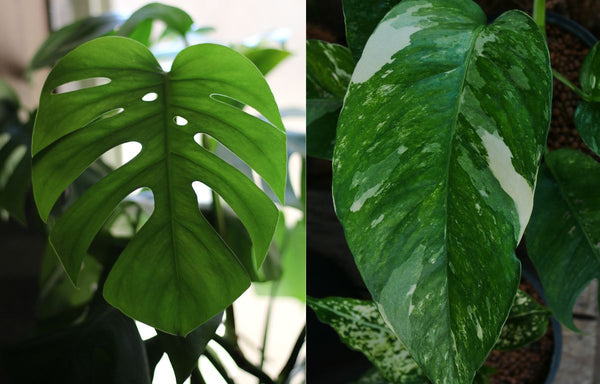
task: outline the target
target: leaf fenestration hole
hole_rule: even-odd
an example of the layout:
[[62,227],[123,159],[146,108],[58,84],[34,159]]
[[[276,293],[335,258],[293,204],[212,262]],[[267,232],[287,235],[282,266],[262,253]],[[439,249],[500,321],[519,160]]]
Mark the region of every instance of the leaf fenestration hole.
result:
[[260,119],[272,125],[274,125],[263,115],[257,110],[251,106],[244,103],[238,100],[233,98],[226,95],[213,93],[209,97],[213,100],[230,106],[240,110],[247,114]]
[[122,108],[114,108],[99,115],[88,123],[85,125],[87,126],[102,120],[110,118],[122,113],[125,110]]
[[151,92],[146,94],[142,97],[142,101],[149,102],[155,101],[158,97],[158,94],[155,92]]
[[197,197],[197,200],[200,205],[207,204],[209,204],[212,200],[212,196],[211,191],[212,191],[209,187],[202,183],[198,181],[194,181],[191,185]]
[[90,78],[68,82],[60,85],[51,91],[52,94],[61,94],[73,92],[78,91],[84,89],[105,85],[111,82],[111,79],[106,77],[93,77],[95,78]]
[[180,116],[175,116],[173,119],[174,123],[179,126],[184,126],[188,124],[188,120]]

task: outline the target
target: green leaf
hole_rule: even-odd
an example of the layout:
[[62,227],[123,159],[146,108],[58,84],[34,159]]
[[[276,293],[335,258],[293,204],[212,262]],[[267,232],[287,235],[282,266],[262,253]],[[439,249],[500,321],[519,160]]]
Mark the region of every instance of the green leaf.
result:
[[[575,124],[582,139],[594,153],[600,156],[600,103],[595,101],[587,101],[583,100],[578,106],[574,115]],[[580,81],[583,91],[592,98],[600,99],[600,56],[599,51],[600,43],[597,43],[588,53],[580,69]]]
[[183,383],[190,375],[193,369],[198,366],[198,360],[204,351],[208,343],[213,337],[223,318],[223,313],[221,312],[193,331],[185,337],[174,336],[158,331],[157,336],[163,349],[167,353],[176,377],[177,384]]
[[119,24],[124,20],[120,16],[113,14],[107,14],[94,17],[89,17],[79,20],[51,33],[35,54],[29,65],[31,69],[37,69],[54,65],[57,61],[74,48],[86,42],[109,33]]
[[0,102],[0,109],[3,116],[0,122],[0,207],[8,211],[10,215],[23,225],[27,225],[26,208],[26,202],[31,188],[31,149],[30,145],[35,112],[31,114],[27,123],[22,124],[17,117],[18,105],[6,100]]
[[518,290],[508,318],[503,327],[502,332],[494,348],[500,350],[510,350],[519,348],[529,344],[537,340],[543,336],[547,329],[550,312],[529,295],[522,290]]
[[355,63],[348,48],[339,45],[317,40],[307,40],[307,153],[311,156],[331,159],[335,142],[336,125],[343,101]]
[[241,46],[234,47],[234,49],[244,55],[254,63],[264,76],[266,75],[288,57],[291,55],[291,52],[284,50],[272,48],[253,47]]
[[346,38],[354,59],[358,61],[360,58],[366,43],[375,28],[383,17],[396,5],[401,1],[399,0],[342,0],[346,29]]
[[[375,368],[371,368],[362,376],[357,380],[351,382],[350,384],[389,384],[390,382],[386,380],[380,372]],[[424,381],[423,383],[428,383],[428,381]]]
[[342,342],[354,349],[363,353],[373,364],[387,381],[395,383],[428,383],[426,378],[402,343],[386,325],[374,303],[369,301],[347,298],[332,297],[320,299],[307,297],[307,303],[317,316],[319,320],[331,326],[338,334]]
[[193,21],[189,15],[184,11],[178,8],[158,3],[152,3],[144,6],[136,11],[121,25],[117,31],[117,35],[124,36],[129,36],[141,25],[146,24],[143,28],[146,29],[148,20],[160,20],[164,22],[169,29],[175,31],[185,39],[192,26]]
[[336,212],[344,228],[347,241],[367,286],[384,317],[433,383],[470,383],[496,341],[513,302],[520,276],[520,265],[513,252],[526,227],[533,205],[533,191],[550,119],[552,77],[548,51],[541,33],[531,18],[520,11],[509,11],[487,26],[485,13],[471,0],[406,0],[394,8],[379,25],[367,43],[362,57],[355,68],[338,124],[333,164],[333,190]]
[[306,50],[307,60],[307,99],[328,98],[343,99],[350,81],[352,71],[355,63],[348,49],[340,45],[318,40],[307,40]]
[[54,331],[24,341],[4,352],[1,359],[7,364],[2,366],[10,371],[15,383],[26,384],[51,383],[109,383],[150,384],[151,380],[143,342],[134,322],[104,302],[100,301],[95,303],[88,317],[83,323]]
[[[72,181],[104,152],[124,142],[137,141],[143,146],[140,154],[86,191],[57,221],[50,234],[50,240],[71,279],[76,282],[82,261],[92,240],[118,203],[134,190],[145,186],[153,191],[155,205],[153,214],[119,257],[109,274],[103,290],[108,302],[130,316],[168,333],[185,335],[232,303],[250,284],[247,270],[259,268],[267,252],[278,218],[278,210],[267,196],[248,178],[194,141],[194,135],[200,132],[211,136],[234,152],[268,182],[283,201],[286,172],[285,133],[274,98],[264,78],[250,61],[227,47],[209,44],[192,46],[180,52],[173,63],[171,73],[163,72],[155,58],[144,46],[130,39],[118,37],[104,37],[82,45],[65,56],[51,72],[43,88],[33,136],[33,179],[34,195],[41,217],[45,220],[59,196]],[[196,197],[191,184],[200,181],[219,193],[244,224],[253,242],[253,252],[249,260],[236,257],[198,210]],[[111,83],[54,95],[54,89],[65,83],[94,77],[108,77]],[[251,116],[223,101],[229,99],[249,105],[262,114],[268,121]],[[145,96],[154,93],[157,98],[152,101],[144,101]]]
[[545,163],[540,172],[538,179],[533,213],[526,235],[528,253],[536,269],[545,292],[546,303],[558,320],[564,325],[573,330],[577,330],[572,318],[572,309],[579,294],[592,280],[600,278],[600,194],[600,164],[591,158],[577,151],[564,149],[551,152],[545,156]]

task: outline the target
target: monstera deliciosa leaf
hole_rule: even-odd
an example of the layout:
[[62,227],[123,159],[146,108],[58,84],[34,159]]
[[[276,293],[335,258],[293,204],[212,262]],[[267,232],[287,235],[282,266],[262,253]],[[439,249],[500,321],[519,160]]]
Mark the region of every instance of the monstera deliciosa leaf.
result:
[[[229,48],[211,44],[196,45],[182,50],[175,59],[170,72],[164,72],[152,54],[140,43],[123,37],[103,37],[84,44],[67,54],[51,72],[44,86],[34,130],[32,147],[34,196],[41,217],[45,221],[58,197],[93,161],[110,149],[122,143],[134,141],[142,144],[141,152],[132,160],[105,177],[83,194],[54,224],[50,233],[50,241],[71,279],[76,283],[82,261],[91,242],[113,210],[130,192],[142,187],[152,189],[155,209],[148,221],[133,238],[112,267],[104,287],[104,296],[108,302],[130,316],[169,333],[184,335],[231,304],[250,284],[249,273],[260,266],[268,249],[278,218],[278,210],[268,197],[247,177],[230,165],[195,142],[194,137],[198,132],[209,135],[227,147],[261,175],[283,202],[286,171],[286,137],[276,103],[266,82],[256,67],[247,59]],[[234,254],[200,212],[192,185],[193,181],[200,181],[214,190],[228,203],[244,225],[253,243],[253,252],[245,258]],[[66,83],[91,78],[109,78],[108,84],[55,94],[53,90]],[[265,121],[229,104],[233,102],[249,105],[262,114]]]
[[513,302],[520,276],[520,264],[514,255],[514,250],[524,231],[531,214],[536,177],[546,138],[550,117],[552,79],[548,51],[542,35],[531,18],[521,11],[507,12],[488,25],[486,15],[471,0],[405,0],[393,8],[382,20],[369,39],[353,73],[338,124],[333,163],[333,189],[336,212],[344,228],[348,243],[367,286],[385,319],[433,383],[471,383],[475,374],[496,342]]

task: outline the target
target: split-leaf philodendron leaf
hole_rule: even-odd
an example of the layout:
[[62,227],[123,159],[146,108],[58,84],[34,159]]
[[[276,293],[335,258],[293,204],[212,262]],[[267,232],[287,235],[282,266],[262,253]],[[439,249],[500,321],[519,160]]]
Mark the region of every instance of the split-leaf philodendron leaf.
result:
[[580,69],[580,81],[583,91],[596,101],[581,101],[576,110],[574,120],[579,133],[582,139],[590,148],[595,153],[600,156],[600,51],[600,43],[597,43],[588,53]]
[[563,149],[551,152],[545,156],[545,165],[541,168],[538,180],[533,213],[526,235],[528,253],[536,269],[543,287],[547,304],[557,319],[563,324],[573,330],[577,329],[573,321],[572,312],[576,299],[584,288],[594,279],[600,279],[600,193],[600,163],[578,151]]
[[[138,42],[123,37],[103,37],[87,43],[70,52],[52,70],[43,88],[33,136],[33,176],[34,196],[41,217],[45,221],[60,194],[96,159],[111,148],[134,140],[142,145],[141,152],[132,160],[111,173],[87,191],[57,220],[50,233],[50,240],[71,279],[76,283],[82,261],[92,240],[118,203],[137,188],[147,187],[152,190],[155,204],[152,216],[130,242],[112,268],[104,286],[104,295],[108,302],[130,316],[169,333],[184,335],[231,304],[250,284],[249,271],[260,266],[268,249],[278,218],[277,208],[265,194],[246,176],[196,143],[193,137],[198,133],[208,134],[226,146],[262,176],[283,202],[286,171],[286,137],[276,103],[266,81],[250,61],[229,48],[211,44],[196,45],[182,50],[175,59],[170,72],[164,72],[152,54]],[[231,207],[245,226],[253,243],[252,257],[237,258],[200,213],[192,184],[198,180],[216,191]],[[79,80],[100,77],[111,79],[108,84],[57,94],[52,91],[63,84]],[[264,121],[226,103],[230,99],[252,106],[269,121]]]
[[333,162],[333,189],[336,212],[343,225],[348,243],[367,286],[387,321],[433,383],[470,383],[496,341],[513,302],[520,276],[520,264],[513,253],[526,227],[533,206],[533,192],[550,120],[552,81],[548,50],[539,29],[530,17],[519,11],[507,12],[488,25],[486,15],[471,0],[405,0],[388,13],[372,34],[354,71],[339,120]]

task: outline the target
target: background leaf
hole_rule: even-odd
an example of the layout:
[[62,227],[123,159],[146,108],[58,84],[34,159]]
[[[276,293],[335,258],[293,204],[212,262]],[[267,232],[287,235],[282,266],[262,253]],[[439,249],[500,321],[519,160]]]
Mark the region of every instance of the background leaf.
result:
[[319,299],[307,297],[307,303],[317,316],[319,320],[333,327],[344,343],[350,347],[363,353],[373,364],[387,381],[394,383],[427,383],[428,381],[416,363],[411,357],[402,343],[385,324],[375,304],[369,301],[347,298],[338,298],[334,297]]
[[561,149],[545,155],[545,165],[541,168],[537,184],[533,214],[526,235],[527,250],[539,276],[545,293],[546,302],[556,318],[564,325],[573,330],[577,329],[572,319],[572,309],[578,296],[591,280],[600,278],[600,194],[600,164],[586,155],[574,150]]
[[508,350],[517,349],[536,341],[544,335],[547,329],[550,312],[529,295],[522,290],[518,290],[512,307],[507,320],[503,327],[500,337],[494,347],[494,349],[503,350]]
[[[184,39],[192,27],[193,21],[189,15],[184,11],[178,8],[158,3],[152,3],[144,6],[133,13],[117,30],[117,35],[122,36],[129,36],[137,30],[136,36],[144,36],[143,42],[146,40],[144,31],[148,30],[148,20],[162,20],[170,30],[175,31]],[[142,30],[137,29],[142,27]]]
[[307,151],[310,156],[331,159],[335,142],[336,125],[343,101],[355,63],[347,47],[318,40],[307,40]]
[[342,0],[346,29],[346,38],[353,56],[356,61],[360,59],[364,46],[377,25],[386,14],[396,5],[401,1],[399,0]]
[[[577,129],[582,139],[589,148],[595,153],[600,156],[600,104],[600,100],[592,101],[584,101],[580,102],[576,110],[574,118]],[[580,81],[583,91],[592,98],[600,99],[600,65],[599,42],[588,52],[580,70]]]
[[183,383],[190,375],[193,369],[198,366],[198,360],[204,351],[208,343],[213,337],[223,318],[223,313],[221,312],[194,330],[185,337],[174,336],[158,331],[156,336],[160,342],[161,346],[168,356],[176,376],[177,384]]
[[520,265],[513,252],[524,231],[533,205],[533,189],[549,125],[552,80],[548,52],[543,38],[533,20],[520,11],[507,12],[488,25],[486,16],[473,1],[409,0],[400,3],[390,11],[372,34],[354,71],[338,124],[333,163],[333,189],[336,212],[344,228],[347,241],[370,293],[389,324],[433,383],[470,383],[496,341],[513,302],[520,276]]
[[106,14],[100,16],[88,17],[67,25],[62,28],[52,32],[40,47],[33,57],[29,65],[31,69],[36,69],[53,66],[57,61],[74,48],[86,42],[109,33],[118,25],[123,22],[123,18],[114,14]]
[[[143,148],[138,156],[104,178],[83,194],[56,222],[50,234],[50,240],[72,280],[76,282],[81,263],[92,240],[118,203],[136,188],[147,187],[153,191],[155,206],[153,214],[124,250],[111,270],[104,287],[104,297],[114,306],[131,316],[168,333],[184,335],[228,306],[248,287],[250,281],[247,270],[259,268],[267,252],[278,218],[277,209],[266,195],[246,176],[194,142],[194,135],[200,132],[212,136],[239,156],[271,185],[279,198],[283,200],[286,172],[285,134],[275,101],[262,75],[246,58],[226,47],[208,44],[194,46],[181,51],[174,61],[171,72],[165,74],[150,52],[142,45],[132,40],[119,37],[103,37],[79,46],[62,59],[49,75],[43,89],[33,137],[33,174],[34,196],[42,219],[46,220],[51,208],[65,188],[100,155],[119,144],[130,141],[139,142]],[[244,224],[253,242],[253,253],[249,259],[236,257],[198,210],[196,196],[191,185],[194,180],[201,181],[220,194]],[[97,77],[109,77],[109,84],[58,94],[51,93],[58,86],[72,81]],[[263,121],[228,104],[214,95],[221,95],[254,107],[269,121]],[[144,101],[143,96],[156,93],[156,100]]]

